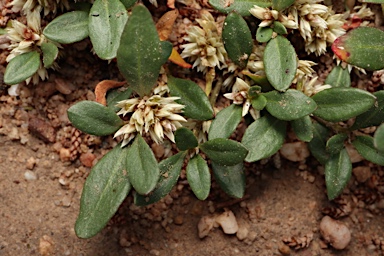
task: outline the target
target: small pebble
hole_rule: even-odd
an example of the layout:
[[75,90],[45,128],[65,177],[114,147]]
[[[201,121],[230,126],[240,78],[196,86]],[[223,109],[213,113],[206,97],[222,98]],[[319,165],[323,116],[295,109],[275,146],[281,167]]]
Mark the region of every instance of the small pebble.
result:
[[237,233],[236,232],[236,237],[241,241],[247,238],[247,237],[249,233],[249,231],[247,227],[243,225],[239,227]]
[[351,235],[350,231],[347,226],[343,223],[339,221],[335,220],[328,216],[326,216],[321,220],[320,227],[320,232],[324,240],[330,244],[333,248],[340,250],[345,249],[349,243],[351,239]]
[[278,249],[281,254],[285,255],[289,255],[291,254],[291,250],[289,246],[283,243],[280,243]]
[[178,225],[182,225],[184,220],[184,219],[183,215],[177,215],[174,219],[174,223]]
[[203,216],[200,220],[198,224],[198,235],[200,239],[201,239],[207,236],[212,229],[214,225],[215,221],[215,217],[209,216]]
[[216,223],[220,225],[222,228],[224,233],[227,234],[235,234],[238,230],[239,229],[236,218],[232,211],[228,210],[230,211],[226,211],[220,215],[216,217]]
[[39,249],[40,255],[45,256],[53,255],[53,251],[54,247],[53,248],[54,243],[51,237],[44,235],[44,236],[40,238],[39,243]]
[[69,196],[65,196],[62,200],[62,206],[67,207],[69,207],[71,204],[71,198]]
[[307,146],[305,142],[299,141],[297,142],[289,143],[285,143],[280,150],[280,154],[285,158],[291,161],[295,162],[299,162],[304,160],[311,155],[310,154],[310,153]]
[[32,170],[34,167],[36,163],[36,162],[35,158],[31,157],[27,160],[26,164],[26,168],[30,170]]
[[372,176],[371,169],[369,166],[360,166],[353,168],[353,174],[358,182],[360,183],[364,183],[366,181]]
[[37,175],[33,172],[29,170],[24,173],[24,178],[29,181],[36,180],[37,180]]

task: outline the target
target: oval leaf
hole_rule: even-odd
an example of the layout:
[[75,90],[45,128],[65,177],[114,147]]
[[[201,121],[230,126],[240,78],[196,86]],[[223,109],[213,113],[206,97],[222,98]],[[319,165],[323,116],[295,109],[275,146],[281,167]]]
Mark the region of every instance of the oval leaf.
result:
[[212,122],[210,126],[208,135],[208,139],[211,140],[218,138],[229,138],[240,122],[242,117],[242,107],[238,106],[234,104],[231,104],[230,106],[220,111]]
[[47,43],[42,43],[41,48],[43,55],[43,62],[44,68],[48,68],[51,67],[51,66],[56,59],[58,55],[58,47],[54,44],[49,42]]
[[381,124],[377,129],[374,135],[374,144],[375,148],[379,150],[383,155],[384,153],[384,124]]
[[253,42],[251,32],[247,24],[243,18],[239,14],[232,12],[225,19],[222,33],[222,37],[224,45],[230,59],[241,68],[244,68],[252,51],[253,46]]
[[270,116],[265,116],[253,122],[246,130],[242,139],[242,144],[250,151],[244,161],[253,162],[270,156],[277,152],[281,147],[284,141],[286,133],[286,122],[276,119]]
[[326,143],[329,136],[329,131],[327,128],[320,124],[314,121],[313,126],[313,139],[308,143],[308,147],[311,153],[321,164],[325,165],[329,157],[329,155],[326,150]]
[[338,154],[331,155],[329,159],[325,165],[325,176],[328,199],[331,200],[335,199],[339,195],[340,195],[344,188],[347,184],[350,179],[352,170],[352,164],[346,149],[342,149]]
[[96,0],[92,6],[89,15],[89,36],[91,40],[93,48],[96,54],[102,59],[108,60],[112,59],[116,57],[116,53],[119,47],[120,42],[120,38],[126,23],[128,19],[128,15],[124,5],[118,0]]
[[383,90],[376,92],[373,94],[376,98],[376,103],[368,110],[362,114],[356,117],[355,121],[351,128],[350,129],[352,130],[364,128],[372,126],[378,126],[384,122],[384,91]]
[[156,84],[161,65],[166,61],[171,52],[164,54],[165,49],[171,50],[168,43],[165,42],[161,43],[150,13],[143,5],[136,5],[133,9],[130,17],[121,36],[120,46],[117,52],[117,63],[120,71],[123,75],[132,89],[142,96],[149,94],[154,86]]
[[179,152],[179,153],[168,158],[164,160],[159,163],[160,177],[155,189],[148,195],[146,196],[135,193],[134,197],[134,201],[135,205],[141,206],[145,206],[157,202],[171,192],[172,189],[175,185],[178,179],[184,162],[185,154],[184,152]]
[[208,196],[210,191],[211,183],[211,177],[209,169],[204,159],[200,155],[196,155],[192,158],[191,158],[187,166],[186,173],[188,182],[192,190],[198,199],[205,200]]
[[20,83],[32,76],[36,73],[39,68],[40,64],[40,55],[36,50],[31,52],[25,53],[15,56],[8,64],[5,71],[4,76],[4,83],[11,85]]
[[212,161],[212,169],[215,179],[223,190],[224,192],[233,197],[238,198],[243,198],[246,186],[246,179],[245,174],[243,168],[243,162],[233,166],[223,166],[216,163]]
[[281,11],[287,8],[292,5],[295,1],[296,0],[272,0],[272,7],[274,10]]
[[268,80],[271,84],[276,90],[283,91],[289,88],[296,74],[297,64],[297,58],[295,50],[289,41],[284,37],[279,35],[275,38],[270,40],[266,46],[263,59],[265,71]]
[[123,125],[123,121],[119,118],[113,110],[93,101],[82,101],[70,107],[67,112],[69,119],[76,128],[84,132],[92,135],[103,136],[109,135],[114,133]]
[[134,141],[130,147],[126,154],[126,165],[129,179],[132,185],[136,192],[143,195],[148,193],[152,191],[155,187],[159,178],[160,170],[158,164],[154,155],[151,149],[142,137],[141,135],[137,135]]
[[242,16],[250,16],[250,14],[249,10],[255,5],[262,7],[269,7],[272,5],[271,0],[229,0],[225,1],[221,0],[209,0],[209,4],[214,8],[219,11],[227,14],[233,11],[237,12],[238,13]]
[[326,151],[331,155],[339,153],[344,147],[344,141],[348,138],[347,134],[343,133],[339,134],[337,134],[328,139],[327,143],[326,144]]
[[285,35],[289,33],[288,32],[285,26],[281,23],[277,21],[274,21],[273,26],[273,31],[281,35]]
[[299,139],[303,141],[308,142],[312,140],[313,136],[313,128],[314,130],[310,116],[304,116],[304,117],[294,120],[293,119],[290,123],[294,132]]
[[257,96],[252,98],[251,102],[252,106],[254,109],[259,111],[264,109],[267,104],[267,100],[265,96],[261,94],[257,95]]
[[261,43],[263,43],[267,42],[272,38],[273,30],[272,28],[268,27],[258,27],[256,34],[256,40]]
[[327,77],[325,81],[325,84],[331,85],[333,87],[349,87],[351,86],[351,82],[350,75],[348,71],[348,69],[345,69],[340,66],[335,66]]
[[204,143],[199,146],[200,148],[210,159],[218,164],[225,166],[230,166],[235,165],[242,162],[247,155],[248,151],[242,144],[236,141],[231,140],[222,138],[218,138],[216,139],[210,140]]
[[89,238],[95,235],[105,227],[109,220],[116,212],[121,204],[127,196],[131,188],[127,175],[125,164],[125,156],[127,152],[127,148],[123,148],[117,146],[107,153],[92,169],[84,185],[80,203],[80,212],[75,225],[75,231],[77,236],[81,238]]
[[379,70],[384,68],[384,32],[376,28],[366,27],[359,27],[336,39],[332,45],[332,49],[335,54],[342,60],[350,64],[369,70]]
[[177,129],[175,133],[175,138],[176,146],[177,146],[179,150],[187,150],[192,149],[198,146],[198,142],[195,136],[192,131],[184,127],[180,127],[182,128]]
[[84,11],[72,11],[59,16],[53,20],[44,28],[43,33],[47,38],[53,41],[64,44],[68,44],[80,41],[84,39],[89,36],[88,25],[88,13]]
[[138,1],[136,0],[119,0],[122,2],[126,9],[128,9],[134,6],[134,4]]
[[376,98],[370,93],[366,91],[355,88],[342,88],[332,88],[321,91],[314,95],[312,98],[317,103],[318,107],[313,113],[314,115],[319,117],[327,121],[335,122],[344,121],[363,113],[369,109],[374,105]]
[[371,162],[379,165],[384,166],[384,154],[378,151],[374,145],[374,141],[373,137],[369,136],[357,136],[355,140],[352,143],[361,156],[362,156],[366,159]]
[[179,103],[185,105],[184,111],[184,115],[190,118],[200,120],[208,120],[213,118],[214,114],[212,107],[206,95],[202,89],[195,83],[189,80],[181,79],[172,77],[168,77],[168,86],[170,90],[171,95],[174,96],[180,97]]
[[316,109],[316,103],[310,98],[301,92],[293,89],[290,89],[282,93],[275,91],[268,92],[263,94],[267,99],[266,108],[270,114],[279,119],[287,121],[298,119],[310,114]]

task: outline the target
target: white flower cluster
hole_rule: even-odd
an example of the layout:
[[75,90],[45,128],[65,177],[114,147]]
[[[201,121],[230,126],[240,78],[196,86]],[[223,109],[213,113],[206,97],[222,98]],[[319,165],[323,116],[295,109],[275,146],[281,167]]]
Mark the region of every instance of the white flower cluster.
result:
[[189,42],[189,43],[180,46],[184,49],[180,56],[183,58],[190,58],[190,60],[194,62],[192,67],[197,67],[198,71],[206,72],[207,67],[217,67],[220,69],[226,66],[226,62],[227,54],[222,41],[221,34],[219,31],[218,26],[213,17],[208,11],[203,10],[201,13],[201,19],[196,19],[196,20],[200,26],[191,26],[187,31],[187,36],[183,39]]
[[137,134],[149,133],[152,140],[158,144],[162,143],[165,136],[174,143],[174,136],[173,132],[178,128],[182,126],[180,122],[186,122],[187,120],[179,114],[185,106],[174,102],[180,98],[178,97],[163,97],[159,95],[154,95],[150,97],[146,96],[142,98],[134,98],[125,100],[118,102],[117,107],[121,108],[117,114],[123,116],[130,115],[130,117],[126,124],[119,129],[115,134],[114,137],[123,136],[123,140],[122,147],[128,144]]
[[305,50],[309,53],[314,53],[318,56],[324,54],[326,51],[327,44],[332,44],[335,39],[345,33],[345,31],[342,27],[346,21],[342,14],[335,14],[331,7],[321,4],[322,0],[297,0],[289,8],[281,12],[256,6],[249,11],[252,15],[262,20],[259,26],[269,26],[276,20],[282,23],[285,27],[290,29],[299,30],[300,34],[305,42]]

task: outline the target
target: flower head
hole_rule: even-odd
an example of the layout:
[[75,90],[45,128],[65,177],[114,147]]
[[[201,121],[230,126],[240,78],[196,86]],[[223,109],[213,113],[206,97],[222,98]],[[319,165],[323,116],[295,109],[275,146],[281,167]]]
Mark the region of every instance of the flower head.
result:
[[180,97],[163,97],[159,95],[154,95],[150,97],[144,96],[142,99],[136,98],[120,101],[116,106],[121,108],[117,114],[123,116],[130,115],[129,121],[115,133],[114,138],[123,134],[123,141],[122,146],[126,145],[135,137],[136,133],[148,133],[155,142],[159,145],[163,140],[165,135],[174,143],[174,136],[173,132],[178,128],[182,126],[180,122],[186,122],[185,118],[177,113],[181,113],[184,106],[175,102]]
[[240,78],[236,78],[236,81],[232,89],[232,93],[228,93],[224,94],[224,97],[229,98],[227,99],[233,100],[233,104],[239,105],[243,105],[242,116],[244,116],[249,112],[251,104],[251,100],[248,94],[250,87],[245,81]]
[[191,26],[187,31],[188,35],[184,38],[188,43],[180,46],[183,50],[180,56],[184,58],[188,57],[193,62],[193,67],[197,67],[197,70],[200,71],[205,72],[207,67],[217,67],[221,69],[226,66],[226,62],[227,54],[224,47],[219,30],[218,25],[215,21],[212,15],[207,11],[201,11],[201,19],[196,19],[196,20],[200,26]]

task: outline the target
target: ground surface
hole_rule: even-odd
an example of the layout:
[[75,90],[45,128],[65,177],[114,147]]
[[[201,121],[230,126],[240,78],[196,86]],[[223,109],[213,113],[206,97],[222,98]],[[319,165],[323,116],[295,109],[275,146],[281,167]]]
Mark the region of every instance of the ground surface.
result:
[[[356,209],[353,216],[359,220],[355,223],[351,217],[342,219],[349,227],[352,232],[352,242],[345,250],[338,252],[332,249],[323,249],[318,230],[321,217],[321,209],[328,204],[324,191],[323,177],[313,170],[315,178],[313,183],[304,180],[291,164],[278,170],[271,167],[263,169],[260,175],[249,175],[246,194],[250,196],[242,202],[228,207],[234,212],[240,227],[245,227],[249,232],[241,242],[235,235],[226,235],[218,228],[210,232],[208,236],[202,240],[198,238],[197,223],[201,217],[210,214],[209,208],[223,202],[222,200],[201,202],[197,200],[188,189],[183,189],[178,198],[166,203],[166,208],[159,213],[178,224],[170,223],[163,225],[159,222],[146,220],[140,217],[136,220],[135,209],[130,208],[129,203],[125,204],[119,212],[119,220],[105,228],[99,235],[88,240],[81,240],[74,234],[74,225],[79,208],[79,200],[84,179],[80,177],[72,180],[68,186],[61,185],[58,180],[62,173],[71,172],[76,173],[76,167],[72,165],[67,166],[60,162],[56,153],[39,140],[32,137],[30,143],[36,147],[23,146],[2,136],[0,140],[0,192],[0,217],[0,255],[40,255],[42,248],[48,242],[47,249],[55,255],[215,255],[217,251],[222,255],[280,255],[279,251],[282,247],[282,239],[293,236],[300,237],[311,233],[315,236],[308,248],[296,251],[292,251],[292,255],[380,255],[379,251],[367,246],[366,241],[375,234],[383,235],[382,229],[384,220],[381,213],[373,215],[364,209]],[[27,163],[32,156],[37,163],[32,171],[36,176],[36,180],[25,180],[25,174],[28,170]],[[215,209],[216,213],[221,213],[223,209]]]

